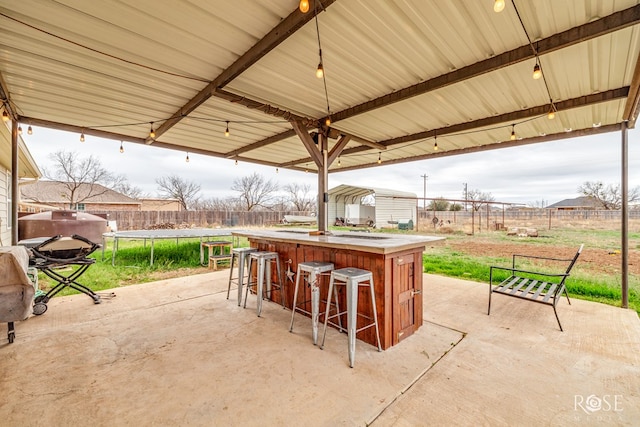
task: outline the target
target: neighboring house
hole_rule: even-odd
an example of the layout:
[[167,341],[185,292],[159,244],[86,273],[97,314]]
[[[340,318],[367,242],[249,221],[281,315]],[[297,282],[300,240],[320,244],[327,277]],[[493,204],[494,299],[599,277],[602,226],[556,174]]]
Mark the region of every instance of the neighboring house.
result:
[[566,199],[553,204],[546,207],[547,209],[568,210],[593,210],[604,209],[603,204],[596,199],[592,197],[586,196],[576,198],[572,199]]
[[182,211],[182,206],[179,200],[175,199],[151,198],[142,198],[138,199],[141,203],[141,211]]
[[71,206],[70,201],[69,188],[64,182],[56,181],[48,181],[42,180],[29,185],[21,186],[21,199],[23,202],[49,206],[60,209],[72,209],[80,211],[103,211],[128,210],[137,211],[141,210],[141,202],[137,200],[98,184],[82,184],[76,189],[76,193],[74,197],[74,202]]
[[[11,238],[12,206],[19,201],[12,200],[12,189],[11,185],[12,181],[12,150],[10,126],[10,122],[5,123],[0,121],[0,246],[8,246],[12,243]],[[25,144],[21,137],[18,137],[18,175],[20,179],[19,186],[30,180],[35,180],[41,177],[41,173]]]

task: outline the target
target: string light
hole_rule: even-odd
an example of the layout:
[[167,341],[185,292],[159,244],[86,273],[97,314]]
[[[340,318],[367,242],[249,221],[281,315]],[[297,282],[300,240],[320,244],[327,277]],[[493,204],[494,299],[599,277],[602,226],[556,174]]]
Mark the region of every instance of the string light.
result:
[[119,151],[121,152],[119,153],[124,153],[123,142],[122,140],[120,146]]
[[321,58],[320,61],[316,70],[316,76],[318,79],[322,79],[324,76],[324,72],[322,60]]
[[338,164],[337,162],[338,166],[341,166],[341,161],[339,156],[338,158]]
[[2,120],[5,122],[9,121],[9,115],[6,110],[3,110],[2,116]]
[[154,130],[153,127],[153,122],[150,122],[150,128],[149,137],[153,139],[155,139],[156,135]]
[[555,118],[556,108],[553,102],[551,102],[550,109],[547,116],[549,120],[550,119],[551,120]]
[[83,131],[82,130],[80,137],[80,142],[85,142],[85,136]]
[[502,12],[504,10],[505,6],[505,1],[503,0],[495,0],[493,8],[496,13]]
[[310,7],[310,5],[309,0],[300,0],[299,5],[299,9],[302,13],[306,13],[309,11]]
[[381,164],[382,163],[381,158],[381,152],[379,152],[379,156],[377,162],[379,164]]
[[31,126],[29,125],[27,130],[27,134],[30,135],[32,135],[33,131]]
[[22,135],[22,131],[23,133],[22,128],[20,124],[18,127],[18,134],[21,135]]
[[188,162],[190,161],[188,152],[187,152],[185,160],[186,163],[190,163]]
[[438,132],[434,131],[434,148],[433,146],[434,151],[437,151],[438,150],[437,137],[437,133]]
[[516,140],[515,128],[515,124],[512,124],[512,131],[511,133],[510,140]]
[[236,158],[235,162],[235,166],[239,165],[238,164],[238,160]]
[[279,172],[279,168],[276,167],[275,171],[277,175]]
[[325,124],[327,127],[331,125],[331,120],[330,116],[331,115],[327,116],[325,120]]
[[226,125],[225,134],[224,132],[225,137],[229,137],[230,133],[229,128],[229,121],[226,121]]
[[541,68],[538,62],[538,60],[536,57],[536,63],[534,66],[532,78],[536,80],[540,79],[542,77],[542,73]]

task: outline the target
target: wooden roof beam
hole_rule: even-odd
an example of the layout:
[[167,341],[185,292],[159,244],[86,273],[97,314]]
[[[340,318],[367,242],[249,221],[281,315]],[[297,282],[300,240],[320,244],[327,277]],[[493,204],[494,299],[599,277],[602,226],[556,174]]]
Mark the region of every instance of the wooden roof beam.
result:
[[[484,151],[514,147],[569,138],[575,138],[590,135],[612,132],[621,130],[622,124],[611,124],[613,125],[602,126],[598,128],[592,128],[573,131],[569,133],[563,132],[555,134],[550,134],[543,136],[539,136],[512,141],[509,140],[485,145],[437,152],[399,159],[385,160],[384,165],[397,164],[428,159],[480,152]],[[368,164],[341,168],[329,172],[340,172],[363,169],[378,166],[377,162]]]
[[629,93],[623,114],[623,120],[626,120],[628,128],[634,128],[638,116],[640,100],[640,55],[637,60],[631,83]]

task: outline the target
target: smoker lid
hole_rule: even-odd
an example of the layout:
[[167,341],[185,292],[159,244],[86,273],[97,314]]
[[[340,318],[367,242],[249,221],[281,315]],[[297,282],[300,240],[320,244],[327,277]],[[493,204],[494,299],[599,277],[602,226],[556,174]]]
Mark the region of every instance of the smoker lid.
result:
[[61,221],[73,221],[77,220],[86,221],[99,221],[104,223],[105,219],[99,216],[84,212],[65,210],[59,210],[55,211],[51,211],[41,212],[23,216],[18,221],[31,221],[35,220],[42,221],[52,220]]

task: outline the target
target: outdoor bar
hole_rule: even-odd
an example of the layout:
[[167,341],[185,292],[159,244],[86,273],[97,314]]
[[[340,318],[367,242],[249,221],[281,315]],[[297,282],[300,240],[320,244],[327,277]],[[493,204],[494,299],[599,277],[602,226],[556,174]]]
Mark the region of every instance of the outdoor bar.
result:
[[[427,236],[356,232],[335,232],[331,234],[317,235],[306,230],[242,230],[232,234],[248,238],[250,246],[262,251],[277,252],[286,272],[284,289],[286,306],[292,309],[294,289],[294,280],[292,272],[296,271],[298,263],[312,261],[333,262],[335,269],[353,267],[371,271],[374,278],[376,306],[382,348],[386,349],[397,344],[417,331],[423,323],[422,266],[422,257],[425,246],[443,239],[438,237]],[[358,310],[366,315],[372,315],[371,302],[362,289],[358,304]],[[373,345],[377,345],[374,328],[369,328],[358,333],[357,338]],[[305,296],[299,296],[298,300],[308,301],[306,310],[310,312],[311,289],[305,286],[298,292],[303,292]],[[328,279],[320,281],[320,295],[322,300],[327,299]],[[270,297],[275,301],[280,301],[280,295],[276,292],[272,292]],[[339,301],[341,306],[345,307],[344,294],[340,294]],[[321,307],[320,314],[325,311]]]

